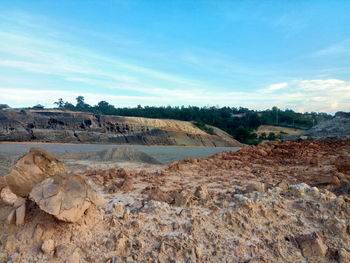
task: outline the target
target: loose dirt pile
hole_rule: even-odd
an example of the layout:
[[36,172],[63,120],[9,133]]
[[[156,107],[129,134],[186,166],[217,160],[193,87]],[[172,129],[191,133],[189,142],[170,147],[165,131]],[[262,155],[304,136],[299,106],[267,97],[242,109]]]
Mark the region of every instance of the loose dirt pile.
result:
[[333,119],[326,121],[320,123],[309,130],[300,134],[299,136],[290,136],[291,139],[300,138],[305,138],[315,140],[320,140],[330,138],[350,138],[350,120],[349,113],[345,113],[341,114],[337,113]]
[[[119,169],[97,170],[85,172],[105,193],[105,206],[101,208],[91,207],[77,223],[64,223],[49,215],[32,203],[28,206],[25,224],[20,227],[3,225],[0,234],[0,262],[192,262],[350,262],[350,140],[313,142],[274,142],[255,147],[246,147],[237,152],[228,152],[201,159],[188,159],[170,164],[166,169],[148,171]],[[4,204],[0,207],[0,216],[4,218],[10,207]]]

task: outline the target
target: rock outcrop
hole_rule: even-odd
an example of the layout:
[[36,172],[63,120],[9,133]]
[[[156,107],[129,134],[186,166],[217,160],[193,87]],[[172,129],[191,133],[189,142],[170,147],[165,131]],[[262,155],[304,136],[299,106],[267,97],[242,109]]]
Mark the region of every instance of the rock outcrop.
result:
[[240,146],[240,143],[235,140],[228,134],[216,128],[216,135],[211,135],[198,128],[190,122],[171,120],[150,119],[146,118],[114,116],[96,115],[87,113],[52,110],[33,110],[23,111],[7,110],[5,111],[0,111],[0,141],[17,141],[21,142],[26,141],[51,142],[90,143],[136,144],[149,145],[174,145],[197,146],[208,146],[212,147],[219,146]]
[[43,180],[43,181],[35,185],[30,193],[29,198],[37,204],[44,211],[54,216],[61,221],[72,222],[78,221],[83,215],[85,211],[89,208],[92,203],[99,207],[103,202],[102,198],[99,196],[98,191],[93,185],[91,181],[81,176],[72,175],[67,177],[57,176]]
[[[62,162],[56,159],[57,158],[44,150],[36,148],[32,148],[28,153],[18,160],[9,174],[5,176],[5,182],[8,188],[16,195],[20,196],[12,202],[13,210],[8,214],[7,222],[10,224],[14,222],[18,225],[23,225],[26,211],[26,198],[28,197],[38,205],[43,211],[54,216],[61,221],[72,222],[78,221],[92,204],[99,206],[103,204],[103,200],[100,196],[97,189],[91,180],[81,175],[74,175],[68,174],[66,169]],[[10,200],[6,202],[12,204],[10,199],[8,198],[9,194],[0,188],[1,198]],[[4,182],[0,182],[3,188]]]
[[51,154],[44,150],[36,148],[32,148],[27,154],[20,158],[17,162],[12,168],[9,174],[6,175],[5,178],[7,184],[11,191],[15,194],[22,197],[27,197],[34,186],[45,179],[57,175],[65,174],[66,170],[62,162],[58,160]]

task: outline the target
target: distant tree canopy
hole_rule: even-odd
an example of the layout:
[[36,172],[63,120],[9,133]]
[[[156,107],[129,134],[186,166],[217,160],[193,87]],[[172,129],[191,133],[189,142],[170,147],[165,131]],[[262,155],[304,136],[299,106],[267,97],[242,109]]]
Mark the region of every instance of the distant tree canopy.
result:
[[65,105],[65,104],[62,98],[59,98],[57,102],[55,102],[53,103],[57,105],[59,109],[63,109]]
[[64,101],[61,97],[56,103],[58,109],[75,111],[90,112],[96,114],[130,116],[165,119],[173,119],[187,121],[191,121],[198,127],[211,134],[215,133],[208,125],[217,127],[225,131],[241,142],[251,144],[256,144],[263,140],[273,140],[279,137],[272,133],[258,137],[254,130],[261,125],[276,125],[290,127],[307,129],[320,122],[331,118],[331,115],[324,113],[298,113],[289,109],[281,110],[276,107],[262,111],[256,111],[241,107],[215,107],[179,106],[173,107],[169,106],[165,107],[148,106],[142,107],[143,106],[117,108],[111,104],[105,101],[101,101],[96,105],[92,106],[86,103],[83,96],[76,97],[76,105]]
[[5,109],[10,108],[9,105],[5,104],[0,104],[0,109]]

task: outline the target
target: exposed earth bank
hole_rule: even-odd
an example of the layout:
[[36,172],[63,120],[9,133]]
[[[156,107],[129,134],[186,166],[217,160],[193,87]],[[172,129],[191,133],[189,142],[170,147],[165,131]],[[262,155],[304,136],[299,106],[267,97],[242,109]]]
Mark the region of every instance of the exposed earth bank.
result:
[[72,143],[100,143],[123,144],[160,145],[198,146],[219,147],[234,147],[242,145],[229,135],[221,130],[213,127],[214,135],[205,132],[189,122],[173,120],[147,119],[148,118],[115,116],[97,115],[87,113],[52,110],[27,110],[25,111],[7,110],[5,111],[0,111],[0,141],[11,141],[24,142],[24,141]]
[[[350,262],[350,140],[330,140],[332,141],[271,142],[255,147],[244,147],[240,151],[220,153],[211,157],[198,159],[187,159],[165,166],[153,167],[147,170],[128,169],[88,170],[82,174],[95,182],[104,194],[105,204],[102,208],[90,207],[78,223],[65,223],[39,209],[34,203],[28,203],[27,214],[23,226],[6,225],[4,219],[0,229],[0,262],[225,262],[330,262],[341,263]],[[0,218],[5,219],[12,206],[2,202],[0,209]]]

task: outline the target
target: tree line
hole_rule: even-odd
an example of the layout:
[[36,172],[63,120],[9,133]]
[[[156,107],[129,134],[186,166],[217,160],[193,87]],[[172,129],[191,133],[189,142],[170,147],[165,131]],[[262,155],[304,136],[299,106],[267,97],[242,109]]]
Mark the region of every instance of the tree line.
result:
[[330,114],[313,112],[309,113],[299,113],[289,109],[282,110],[275,107],[262,111],[256,111],[241,107],[215,107],[179,106],[143,106],[139,105],[136,107],[117,107],[105,101],[101,101],[97,104],[93,106],[86,103],[83,96],[77,96],[75,104],[65,101],[61,98],[55,103],[58,109],[65,110],[88,112],[98,114],[143,117],[149,118],[170,119],[189,121],[193,122],[196,126],[204,130],[210,134],[214,134],[214,130],[209,126],[215,126],[225,131],[241,142],[251,144],[256,144],[264,140],[273,140],[281,137],[284,134],[261,134],[259,137],[254,131],[261,125],[274,125],[304,129],[310,128],[320,122],[332,118]]

